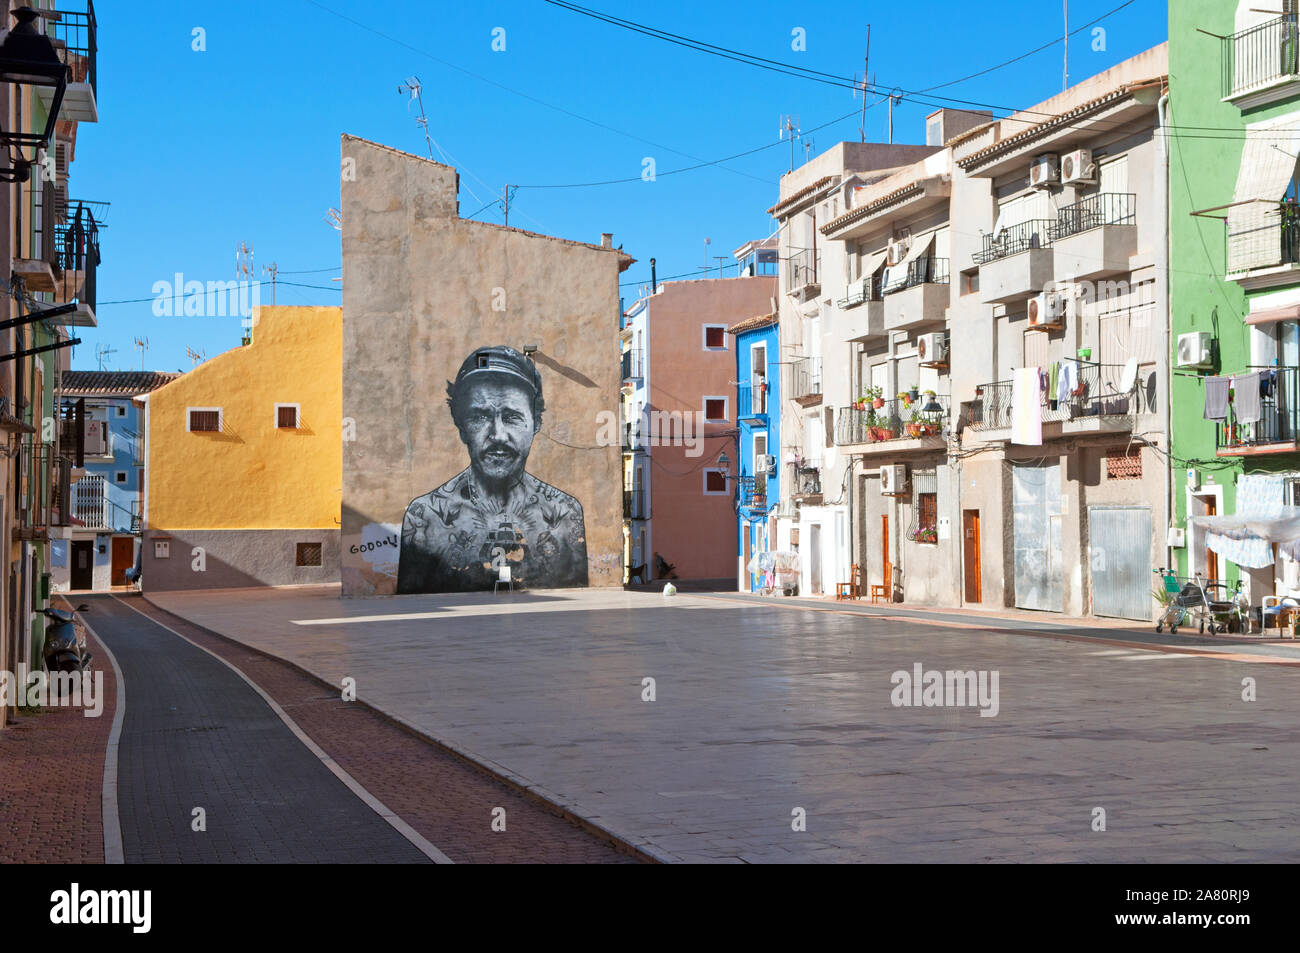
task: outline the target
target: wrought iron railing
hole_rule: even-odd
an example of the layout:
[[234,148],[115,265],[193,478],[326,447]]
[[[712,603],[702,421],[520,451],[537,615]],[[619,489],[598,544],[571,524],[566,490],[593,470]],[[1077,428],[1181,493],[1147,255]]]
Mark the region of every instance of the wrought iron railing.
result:
[[1033,249],[1050,247],[1058,222],[1053,219],[1033,219],[1005,228],[994,234],[983,235],[982,249],[972,257],[977,265],[984,265]]
[[767,414],[770,398],[768,385],[765,378],[758,378],[752,382],[743,382],[738,385],[738,416],[742,418]]
[[820,357],[807,357],[794,362],[792,369],[792,389],[791,398],[798,399],[814,396],[821,394],[821,377],[822,365]]
[[738,478],[738,502],[741,507],[761,509],[766,509],[767,503],[768,480],[766,474],[760,474],[756,476],[742,476]]
[[881,290],[887,295],[923,284],[947,284],[949,280],[949,259],[928,257],[916,259],[909,263],[905,270],[901,270],[897,267],[887,269],[886,282]]
[[793,248],[789,249],[791,254],[783,260],[785,284],[785,291],[792,292],[819,283],[820,250],[815,248]]
[[1222,39],[1222,96],[1226,98],[1238,95],[1287,77],[1295,77],[1300,70],[1300,59],[1297,55],[1300,32],[1297,28],[1297,13],[1291,12]]
[[949,428],[951,400],[946,394],[933,396],[920,393],[916,399],[900,397],[884,400],[879,408],[870,401],[839,409],[837,413],[835,438],[837,445],[870,443],[947,435]]
[[53,41],[62,61],[69,67],[68,83],[88,83],[97,93],[97,22],[92,1],[87,0],[85,12],[58,8],[47,14],[44,21],[46,34]]
[[1074,204],[1059,209],[1053,240],[1057,240],[1105,225],[1136,225],[1136,195],[1127,193],[1099,193],[1088,197]]
[[881,277],[878,273],[853,282],[849,285],[845,297],[838,300],[838,306],[842,309],[851,308],[868,301],[881,301]]
[[1236,415],[1236,401],[1230,402],[1228,419],[1216,425],[1216,445],[1220,449],[1282,443],[1292,443],[1300,439],[1300,369],[1293,367],[1253,368],[1242,373],[1254,371],[1274,375],[1270,381],[1262,382],[1260,400],[1261,419],[1251,423],[1240,423]]
[[621,380],[626,381],[643,378],[644,373],[642,349],[633,348],[622,352],[621,359]]
[[[1125,389],[1125,366],[1077,361],[1078,380],[1069,382],[1068,394],[1061,391],[1059,376],[1057,396],[1052,398],[1046,368],[1040,372],[1040,384],[1037,404],[1042,422],[1066,422],[1088,417],[1127,417],[1151,411],[1155,404],[1154,396],[1148,393],[1140,378]],[[1012,427],[1013,405],[1013,381],[997,381],[977,388],[976,401],[972,404],[971,425],[973,429],[1003,429]]]

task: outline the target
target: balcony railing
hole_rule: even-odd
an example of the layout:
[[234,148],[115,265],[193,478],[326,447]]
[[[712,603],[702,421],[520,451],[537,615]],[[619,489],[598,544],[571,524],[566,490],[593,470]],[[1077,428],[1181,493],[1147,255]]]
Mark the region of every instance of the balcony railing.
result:
[[868,301],[881,301],[881,275],[875,274],[851,283],[844,298],[839,299],[838,306],[842,309],[851,308]]
[[1272,444],[1294,444],[1300,437],[1300,369],[1293,367],[1276,368],[1251,368],[1263,372],[1276,371],[1276,379],[1270,393],[1261,395],[1261,418],[1253,423],[1244,424],[1236,421],[1234,404],[1229,403],[1229,418],[1216,426],[1216,445],[1221,450],[1237,448],[1245,449]]
[[45,34],[53,41],[62,61],[69,67],[68,83],[86,83],[97,92],[97,24],[93,3],[87,0],[85,12],[71,11],[60,8],[48,13],[45,20]]
[[1222,44],[1222,97],[1229,98],[1289,77],[1295,77],[1300,70],[1297,54],[1298,46],[1297,13],[1288,13],[1223,39]]
[[1127,193],[1100,193],[1088,197],[1072,205],[1059,209],[1053,241],[1106,225],[1135,225],[1136,195]]
[[80,524],[95,529],[107,529],[112,525],[109,520],[108,480],[97,474],[90,473],[72,485],[72,518]]
[[1033,219],[1003,229],[995,234],[984,235],[982,249],[972,257],[977,265],[984,265],[1033,249],[1050,247],[1057,224],[1057,220],[1045,219]]
[[22,441],[19,459],[19,492],[14,494],[15,506],[14,530],[24,538],[36,538],[43,535],[53,523],[55,485],[57,481],[55,475],[59,468],[53,446],[34,439]]
[[765,378],[760,377],[751,382],[743,382],[738,385],[738,418],[742,418],[768,414],[769,389]]
[[791,254],[783,260],[786,293],[791,293],[819,283],[820,250],[813,248],[790,248]]
[[[1127,417],[1152,410],[1153,402],[1139,383],[1124,391],[1124,366],[1079,362],[1079,382],[1070,394],[1051,400],[1047,390],[1040,388],[1038,401],[1042,421],[1046,423],[1067,422],[1089,417]],[[1012,381],[1001,381],[982,385],[972,406],[971,428],[976,429],[1003,429],[1012,427]]]
[[625,382],[642,378],[644,374],[642,349],[634,348],[622,352],[621,361],[621,380]]
[[623,490],[623,517],[629,519],[646,519],[644,504],[644,495],[642,487]]
[[887,269],[886,282],[882,290],[887,295],[923,284],[949,284],[949,260],[940,258],[917,258],[909,263],[905,270],[901,270],[897,267]]
[[816,496],[822,494],[821,475],[821,466],[805,466],[794,466],[794,476],[793,493],[797,496]]
[[[882,406],[877,408],[867,401],[865,408],[859,405],[841,408],[837,411],[835,438],[837,445],[860,444],[945,436],[949,429],[950,397],[943,395],[932,397],[921,393],[915,401],[899,397],[884,401]],[[927,410],[932,403],[939,408]]]
[[790,397],[796,400],[821,395],[821,357],[808,357],[794,362],[792,369],[792,390]]
[[768,482],[766,474],[760,474],[756,476],[742,476],[738,478],[739,506],[759,509],[767,509],[767,501]]

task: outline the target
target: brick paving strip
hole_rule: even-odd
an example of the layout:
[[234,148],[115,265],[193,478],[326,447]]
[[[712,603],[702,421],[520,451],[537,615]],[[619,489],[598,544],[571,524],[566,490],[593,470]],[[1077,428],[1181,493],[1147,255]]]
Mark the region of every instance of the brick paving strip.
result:
[[[220,636],[137,597],[125,596],[117,600],[175,631],[236,666],[273,698],[303,731],[363,787],[455,862],[616,863],[647,862],[650,858],[577,817],[507,783],[482,766],[463,759],[432,740],[401,725],[361,701],[343,702],[340,690],[292,664]],[[506,831],[492,831],[493,808],[505,808]]]
[[99,717],[86,717],[81,708],[49,707],[21,716],[0,732],[0,770],[5,781],[0,787],[0,864],[54,863],[91,864],[104,862],[104,838],[101,807],[102,783],[106,747],[115,711],[116,681],[102,644],[88,634],[88,645],[94,656],[94,670],[103,671],[104,707]]

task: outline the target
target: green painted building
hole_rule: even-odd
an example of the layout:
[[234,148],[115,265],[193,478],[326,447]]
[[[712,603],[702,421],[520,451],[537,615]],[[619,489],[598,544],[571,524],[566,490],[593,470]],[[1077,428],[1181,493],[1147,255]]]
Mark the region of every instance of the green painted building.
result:
[[1263,5],[1256,0],[1180,0],[1169,4],[1170,88],[1166,120],[1170,150],[1170,296],[1173,373],[1171,392],[1171,492],[1175,527],[1185,529],[1184,539],[1170,551],[1181,573],[1202,572],[1232,584],[1240,577],[1257,606],[1264,596],[1300,588],[1300,565],[1279,557],[1264,540],[1254,540],[1253,556],[1211,537],[1188,516],[1239,513],[1300,502],[1300,454],[1297,450],[1297,425],[1300,421],[1300,220],[1294,213],[1297,190],[1296,157],[1300,150],[1300,76],[1296,0]]

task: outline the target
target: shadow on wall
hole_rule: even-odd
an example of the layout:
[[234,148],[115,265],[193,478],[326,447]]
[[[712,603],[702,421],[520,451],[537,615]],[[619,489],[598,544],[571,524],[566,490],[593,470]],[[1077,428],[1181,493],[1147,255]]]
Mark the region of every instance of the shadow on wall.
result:
[[[339,582],[338,531],[307,530],[199,531],[171,532],[152,530],[146,533],[142,548],[142,592],[160,591],[261,587],[284,585],[326,585]],[[319,565],[297,565],[299,543],[319,546]],[[155,543],[165,540],[169,556],[159,559]]]

